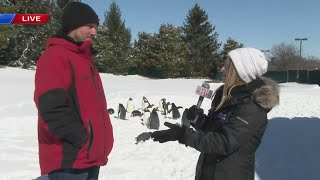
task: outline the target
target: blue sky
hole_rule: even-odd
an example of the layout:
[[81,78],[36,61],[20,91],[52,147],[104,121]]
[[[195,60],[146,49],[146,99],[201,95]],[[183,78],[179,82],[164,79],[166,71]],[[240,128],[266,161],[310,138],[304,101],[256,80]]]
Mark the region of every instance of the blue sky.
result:
[[[132,33],[132,38],[137,38],[137,32],[157,33],[161,24],[166,23],[172,24],[176,26],[182,26],[185,21],[188,11],[192,9],[195,3],[198,2],[199,6],[207,13],[210,23],[216,27],[215,31],[219,34],[219,42],[225,43],[226,39],[230,37],[242,43],[247,47],[253,47],[264,50],[270,49],[274,46],[283,42],[288,43],[292,43],[299,48],[299,41],[295,41],[295,38],[308,38],[308,41],[303,41],[302,48],[302,56],[314,56],[320,58],[320,0],[247,0],[115,0],[121,11],[122,18],[125,22],[126,27],[130,28]],[[88,4],[97,12],[102,23],[104,20],[104,14],[109,8],[112,0],[83,0],[81,1]]]

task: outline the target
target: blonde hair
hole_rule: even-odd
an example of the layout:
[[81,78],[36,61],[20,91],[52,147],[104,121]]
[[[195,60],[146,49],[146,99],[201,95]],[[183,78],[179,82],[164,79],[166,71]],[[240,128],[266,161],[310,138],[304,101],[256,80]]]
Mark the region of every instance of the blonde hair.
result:
[[220,109],[225,102],[229,99],[231,98],[231,90],[236,86],[245,84],[245,83],[240,77],[237,72],[233,63],[230,58],[229,56],[226,61],[226,63],[225,67],[228,73],[225,78],[225,83],[223,89],[223,94],[221,100],[216,109],[216,110]]

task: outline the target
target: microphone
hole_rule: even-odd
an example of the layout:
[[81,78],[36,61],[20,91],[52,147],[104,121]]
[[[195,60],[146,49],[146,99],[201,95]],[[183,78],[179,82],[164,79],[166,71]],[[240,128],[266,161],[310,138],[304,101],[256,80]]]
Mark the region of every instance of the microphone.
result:
[[[211,98],[213,95],[213,91],[209,89],[210,87],[211,86],[207,83],[205,82],[201,85],[203,86],[198,86],[195,93],[199,95],[199,98],[197,103],[197,107],[199,110],[203,101],[204,97],[211,99]],[[192,124],[196,124],[198,119],[198,115],[199,116],[198,114],[194,120],[190,120],[190,121]]]
[[204,82],[201,87],[199,85],[198,88],[196,90],[196,94],[200,95],[197,103],[197,108],[199,109],[203,101],[204,97],[207,97],[208,95],[207,91],[209,90],[210,86],[208,83]]

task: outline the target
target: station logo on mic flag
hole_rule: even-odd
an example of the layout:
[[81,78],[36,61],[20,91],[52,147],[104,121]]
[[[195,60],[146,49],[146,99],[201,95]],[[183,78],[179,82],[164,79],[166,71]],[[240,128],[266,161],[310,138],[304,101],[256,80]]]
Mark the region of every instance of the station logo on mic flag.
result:
[[211,99],[213,95],[213,91],[209,89],[202,86],[198,86],[196,89],[196,92],[194,92],[200,96],[205,97],[207,97],[205,98]]
[[46,24],[48,21],[51,15],[49,14],[0,14],[0,25],[4,25],[19,24],[30,24],[37,25]]

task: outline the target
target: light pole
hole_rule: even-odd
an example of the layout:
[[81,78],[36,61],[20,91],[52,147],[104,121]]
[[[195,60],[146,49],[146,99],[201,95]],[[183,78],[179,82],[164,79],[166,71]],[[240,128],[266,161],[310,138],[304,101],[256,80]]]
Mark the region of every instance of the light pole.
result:
[[[306,38],[295,38],[295,41],[300,41],[300,51],[299,56],[300,54],[300,61],[302,57],[302,55],[301,57],[302,47],[302,41],[305,41],[309,39]],[[297,80],[299,77],[299,63],[301,62],[298,62],[297,69]]]
[[305,38],[295,38],[295,41],[300,41],[300,59],[301,57],[302,45],[302,41],[305,41],[309,39]]

